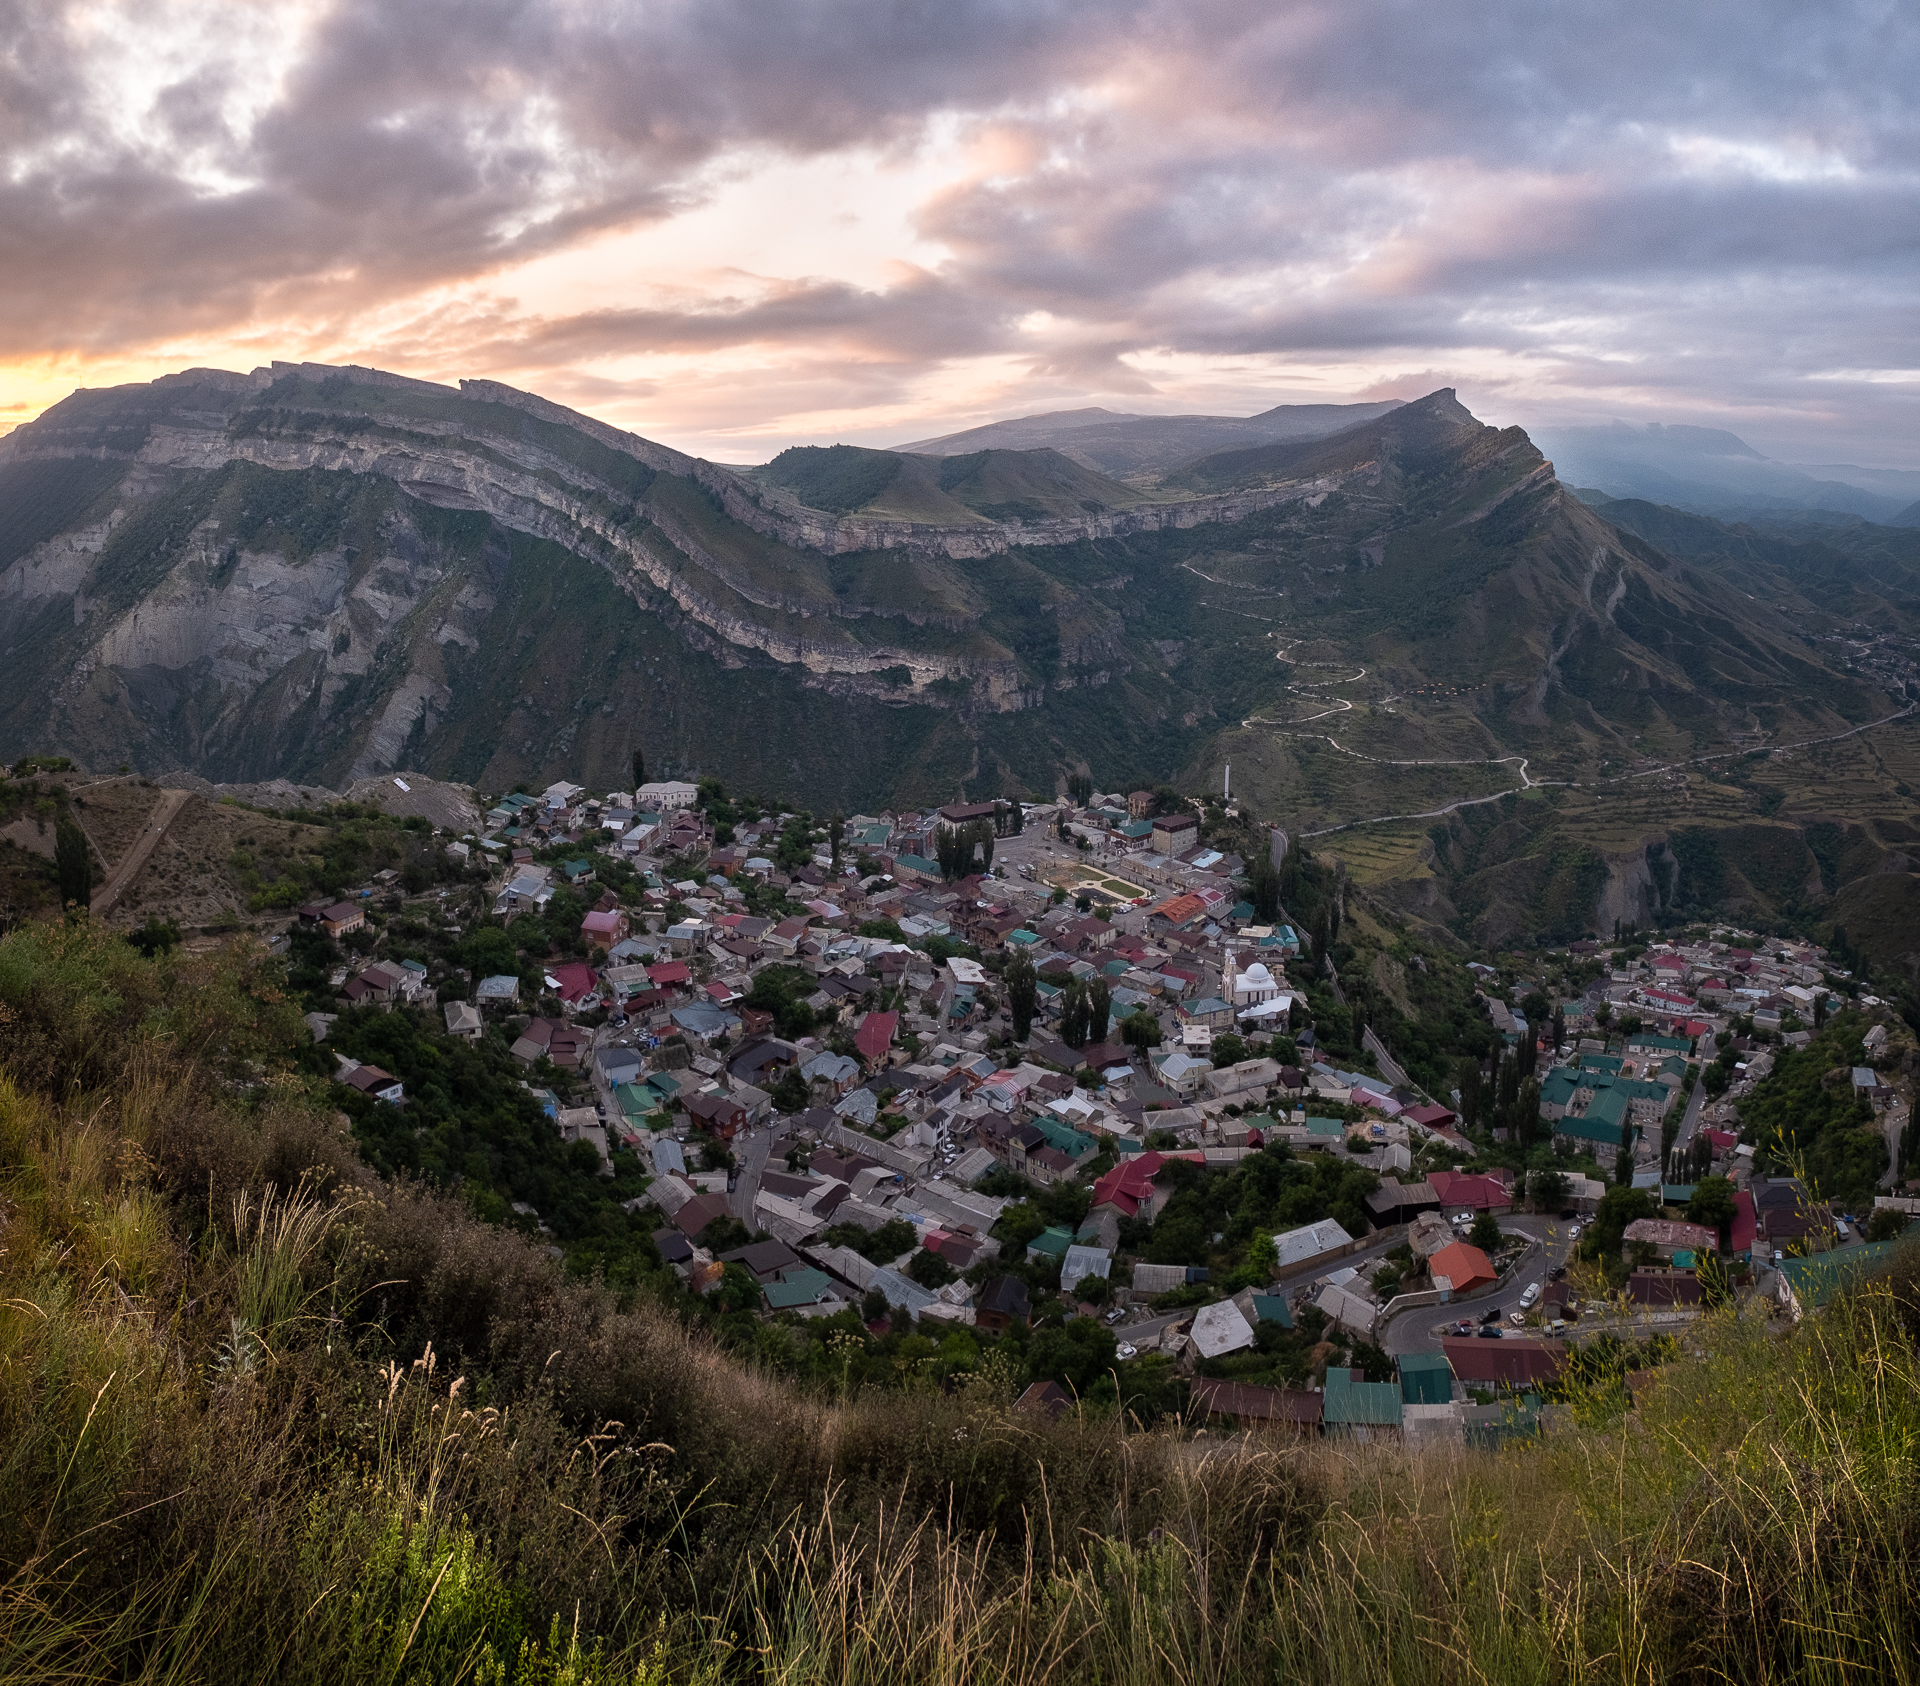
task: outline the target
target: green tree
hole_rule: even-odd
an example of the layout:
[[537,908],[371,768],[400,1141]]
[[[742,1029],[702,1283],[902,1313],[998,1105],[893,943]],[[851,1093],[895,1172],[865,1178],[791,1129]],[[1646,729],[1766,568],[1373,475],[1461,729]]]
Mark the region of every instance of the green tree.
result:
[[182,932],[177,920],[170,919],[163,921],[151,914],[142,926],[128,933],[126,940],[148,958],[153,958],[156,954],[170,951],[181,942]]
[[1730,1180],[1724,1177],[1709,1177],[1697,1184],[1687,1206],[1687,1221],[1713,1229],[1720,1238],[1720,1245],[1724,1248],[1735,1214],[1735,1189]]
[[1080,1279],[1073,1291],[1075,1298],[1081,1302],[1097,1305],[1105,1303],[1109,1292],[1109,1283],[1105,1278],[1092,1274],[1088,1274]]
[[1557,1170],[1536,1170],[1530,1176],[1528,1186],[1531,1201],[1537,1211],[1556,1212],[1564,1206],[1569,1194],[1569,1185],[1566,1177]]
[[1060,1038],[1068,1047],[1078,1050],[1086,1045],[1088,1038],[1088,1005],[1084,987],[1076,980],[1064,989],[1060,1019]]
[[1254,908],[1256,920],[1270,925],[1278,918],[1280,903],[1280,875],[1273,865],[1269,854],[1263,852],[1256,854],[1249,868],[1249,896]]
[[1468,1237],[1470,1244],[1488,1254],[1498,1251],[1501,1244],[1501,1232],[1498,1220],[1493,1214],[1483,1212],[1475,1219]]
[[637,747],[632,750],[630,758],[630,770],[633,783],[636,790],[647,782],[646,770],[643,751]]
[[1157,1047],[1163,1038],[1158,1018],[1143,1005],[1120,1021],[1120,1032],[1123,1040],[1130,1046],[1142,1049]]
[[906,1267],[906,1274],[919,1285],[928,1289],[936,1289],[956,1279],[957,1273],[949,1263],[938,1254],[923,1247],[916,1251]]
[[1095,976],[1087,986],[1087,1041],[1096,1045],[1106,1042],[1111,1013],[1111,991],[1105,977]]
[[1910,1221],[1905,1213],[1893,1207],[1878,1207],[1870,1216],[1864,1237],[1871,1243],[1894,1239],[1904,1233]]
[[841,848],[846,828],[845,815],[835,810],[829,821],[828,831],[833,869],[837,872],[840,866]]
[[1024,1041],[1030,1033],[1037,1000],[1037,980],[1030,958],[1024,953],[1017,953],[1007,962],[1002,977],[1015,1040]]
[[70,817],[62,815],[56,823],[55,869],[61,903],[65,906],[76,905],[83,911],[89,906],[94,878],[91,855],[85,835]]

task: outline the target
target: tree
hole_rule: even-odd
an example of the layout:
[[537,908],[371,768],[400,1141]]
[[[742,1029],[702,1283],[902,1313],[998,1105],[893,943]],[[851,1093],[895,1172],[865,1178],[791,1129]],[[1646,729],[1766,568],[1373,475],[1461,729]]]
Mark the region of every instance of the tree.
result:
[[1483,1081],[1480,1062],[1470,1057],[1461,1060],[1457,1070],[1456,1081],[1460,1097],[1460,1120],[1467,1129],[1477,1128],[1481,1121],[1481,1108]]
[[1730,1180],[1724,1177],[1709,1177],[1697,1184],[1687,1206],[1687,1221],[1714,1229],[1724,1248],[1735,1214],[1735,1190]]
[[1087,990],[1087,1040],[1095,1044],[1104,1043],[1107,1037],[1111,1012],[1111,990],[1105,978],[1096,976],[1089,984]]
[[1262,853],[1256,855],[1249,869],[1249,893],[1257,921],[1271,924],[1277,919],[1280,905],[1279,873],[1274,867],[1268,854]]
[[1083,986],[1077,980],[1067,987],[1063,994],[1060,1028],[1061,1039],[1069,1047],[1077,1050],[1085,1046],[1088,1039],[1088,1004]]
[[1073,1289],[1075,1298],[1082,1302],[1097,1305],[1105,1303],[1109,1292],[1109,1283],[1105,1278],[1090,1274],[1080,1279]]
[[1867,1224],[1865,1237],[1870,1243],[1894,1239],[1904,1233],[1909,1221],[1906,1214],[1893,1207],[1878,1207],[1871,1215]]
[[1564,1205],[1569,1195],[1569,1185],[1565,1176],[1556,1170],[1539,1170],[1531,1174],[1528,1185],[1531,1202],[1537,1211],[1559,1211]]
[[1633,1177],[1633,1157],[1630,1145],[1623,1143],[1619,1151],[1616,1161],[1614,1181],[1617,1185],[1630,1185]]
[[1497,1218],[1492,1214],[1483,1212],[1475,1219],[1468,1237],[1470,1244],[1488,1254],[1498,1251],[1501,1245],[1501,1231]]
[[170,919],[163,921],[151,914],[143,926],[126,934],[126,940],[149,959],[160,953],[168,952],[181,941],[182,933],[177,920]]
[[837,872],[840,865],[841,846],[845,835],[846,823],[843,813],[835,811],[829,821],[828,831],[833,869]]
[[1020,801],[1016,796],[1011,802],[1007,815],[1006,828],[1006,835],[1010,837],[1019,837],[1024,831],[1024,812]]
[[1001,973],[1015,1039],[1023,1042],[1030,1033],[1037,1000],[1037,979],[1030,959],[1025,953],[1016,953]]
[[1066,792],[1073,800],[1076,807],[1084,807],[1088,805],[1093,794],[1093,783],[1089,774],[1075,773],[1068,777],[1066,784]]
[[779,1112],[786,1115],[796,1114],[806,1109],[808,1098],[807,1084],[796,1069],[789,1069],[771,1091],[772,1103]]
[[637,747],[632,750],[630,760],[630,770],[634,786],[636,790],[647,782],[646,770],[643,751]]
[[1120,1033],[1124,1041],[1130,1046],[1146,1050],[1160,1045],[1162,1033],[1157,1017],[1142,1006],[1120,1021]]
[[936,1289],[954,1280],[958,1274],[948,1262],[938,1254],[923,1247],[914,1253],[906,1268],[905,1274],[923,1288]]
[[90,904],[93,881],[92,859],[85,835],[71,817],[62,816],[56,824],[55,869],[62,906],[75,905],[84,911]]

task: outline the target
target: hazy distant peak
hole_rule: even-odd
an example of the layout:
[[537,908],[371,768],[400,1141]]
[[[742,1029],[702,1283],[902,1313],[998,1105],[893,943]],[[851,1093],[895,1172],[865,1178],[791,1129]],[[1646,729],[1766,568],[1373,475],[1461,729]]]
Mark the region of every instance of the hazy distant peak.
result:
[[1176,466],[1213,452],[1280,442],[1326,437],[1397,409],[1398,400],[1368,404],[1281,405],[1251,417],[1124,414],[1089,408],[1013,418],[894,447],[903,454],[951,456],[993,449],[1016,450],[1055,449],[1097,473],[1144,483]]

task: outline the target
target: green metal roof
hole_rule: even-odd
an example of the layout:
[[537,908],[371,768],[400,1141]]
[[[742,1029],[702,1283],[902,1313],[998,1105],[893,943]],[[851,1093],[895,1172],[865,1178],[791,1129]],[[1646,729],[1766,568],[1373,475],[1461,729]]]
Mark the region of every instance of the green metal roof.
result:
[[1051,1226],[1028,1243],[1026,1256],[1030,1259],[1037,1255],[1064,1259],[1067,1249],[1074,1244],[1073,1232],[1058,1226]]
[[1288,1331],[1294,1328],[1294,1322],[1291,1310],[1283,1296],[1257,1294],[1252,1295],[1252,1303],[1257,1322],[1274,1322]]
[[1048,1143],[1072,1159],[1077,1160],[1094,1152],[1098,1146],[1097,1139],[1043,1115],[1036,1115],[1030,1121],[1035,1129],[1047,1138]]
[[824,1271],[810,1267],[788,1269],[781,1279],[763,1285],[763,1293],[770,1308],[777,1310],[816,1304],[830,1295],[832,1280]]
[[1850,1286],[1879,1266],[1885,1264],[1904,1243],[1900,1237],[1891,1240],[1854,1246],[1804,1258],[1787,1258],[1778,1267],[1804,1309],[1825,1306],[1843,1287]]
[[1322,1422],[1328,1426],[1400,1426],[1403,1420],[1403,1402],[1400,1384],[1353,1382],[1345,1369],[1334,1367],[1327,1371]]
[[1586,1118],[1564,1117],[1554,1122],[1553,1128],[1556,1135],[1607,1145],[1617,1148],[1623,1144],[1624,1128],[1623,1123],[1613,1122],[1590,1114]]
[[1400,1386],[1403,1403],[1444,1404],[1451,1402],[1453,1392],[1453,1375],[1450,1363],[1442,1353],[1415,1352],[1400,1355],[1397,1361],[1400,1374]]

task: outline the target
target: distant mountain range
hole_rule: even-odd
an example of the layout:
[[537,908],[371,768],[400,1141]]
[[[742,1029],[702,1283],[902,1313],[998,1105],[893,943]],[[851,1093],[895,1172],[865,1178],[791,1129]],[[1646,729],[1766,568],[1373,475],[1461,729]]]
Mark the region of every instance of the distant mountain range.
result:
[[[1408,404],[1230,418],[1099,418],[1019,449],[963,435],[908,451],[802,447],[751,470],[706,463],[491,381],[443,387],[366,370],[279,364],[245,375],[203,370],[71,397],[0,442],[0,756],[56,749],[92,766],[332,785],[405,767],[494,790],[561,777],[619,786],[637,747],[657,775],[708,772],[761,795],[855,808],[1005,791],[1050,794],[1075,770],[1122,789],[1172,778],[1215,789],[1230,759],[1235,793],[1298,833],[1399,814],[1414,828],[1391,857],[1409,912],[1486,937],[1647,914],[1656,862],[1686,780],[1605,787],[1623,774],[1845,733],[1900,709],[1914,677],[1905,639],[1920,627],[1920,535],[1865,523],[1760,541],[1711,522],[1662,530],[1666,514],[1571,497],[1525,431],[1482,425],[1446,390]],[[1847,786],[1848,813],[1910,815],[1919,774],[1892,740]],[[1796,831],[1787,862],[1720,882],[1769,885],[1767,906],[1821,879]],[[1738,794],[1716,798],[1715,825],[1766,811]],[[1858,859],[1893,858],[1895,832],[1881,828]]]
[[988,424],[944,436],[895,446],[897,452],[945,457],[987,450],[1053,449],[1087,467],[1117,478],[1154,476],[1208,453],[1268,443],[1323,437],[1389,413],[1399,401],[1366,404],[1281,406],[1247,418],[1194,415],[1168,416],[1135,415],[1094,408],[1052,412]]
[[1920,525],[1920,471],[1864,468],[1853,465],[1796,465],[1769,459],[1729,431],[1697,427],[1652,425],[1641,428],[1617,421],[1609,426],[1537,429],[1534,436],[1565,484],[1594,488],[1616,498],[1638,498],[1711,515],[1736,517],[1746,511],[1819,510],[1849,513],[1890,525]]

